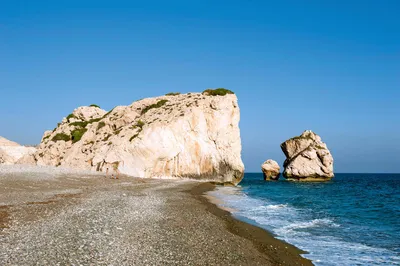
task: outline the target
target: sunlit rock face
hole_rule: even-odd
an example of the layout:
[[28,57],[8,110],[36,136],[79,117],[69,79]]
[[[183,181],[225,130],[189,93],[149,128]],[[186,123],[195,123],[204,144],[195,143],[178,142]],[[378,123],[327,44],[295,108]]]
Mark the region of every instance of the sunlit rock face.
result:
[[103,110],[95,106],[77,108],[69,116],[65,117],[53,131],[46,131],[36,153],[25,160],[41,165],[65,166],[103,172],[125,174],[137,177],[148,178],[189,178],[214,181],[220,183],[238,184],[243,177],[244,167],[241,158],[241,143],[239,126],[240,114],[237,98],[234,94],[227,94],[223,96],[214,96],[207,93],[190,93],[143,99],[135,102],[128,106],[118,106],[109,112]]
[[36,148],[32,147],[21,146],[21,145],[15,142],[6,139],[0,136],[0,164],[4,164],[9,165],[14,164],[23,157],[26,156],[30,155],[36,152]]
[[292,138],[281,144],[281,148],[286,157],[284,164],[284,170],[283,175],[284,177],[292,180],[307,181],[325,181],[329,180],[334,176],[333,169],[333,158],[325,143],[322,141],[320,136],[309,130],[303,132],[300,136]]
[[270,159],[266,161],[261,165],[261,166],[264,177],[264,180],[278,180],[280,175],[280,167],[278,163],[275,161]]

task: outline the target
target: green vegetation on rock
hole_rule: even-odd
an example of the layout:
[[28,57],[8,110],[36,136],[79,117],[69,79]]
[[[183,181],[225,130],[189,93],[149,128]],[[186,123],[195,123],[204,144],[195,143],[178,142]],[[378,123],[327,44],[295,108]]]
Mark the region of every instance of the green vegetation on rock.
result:
[[56,129],[61,125],[61,123],[57,123],[57,125],[53,130],[53,132],[57,130]]
[[235,93],[231,91],[224,88],[219,88],[215,89],[208,89],[202,92],[203,95],[214,96],[224,96],[228,94],[233,94]]
[[73,118],[77,119],[77,117],[73,114],[72,113],[70,114],[65,118],[68,120],[68,123],[70,119]]
[[137,137],[138,137],[139,133],[136,134],[129,139],[130,142]]
[[64,141],[69,141],[71,139],[70,136],[64,133],[59,133],[55,135],[52,139],[52,141],[56,142],[59,141],[63,140]]
[[143,127],[145,124],[142,120],[138,120],[134,127],[136,127],[143,128]]
[[112,109],[103,116],[103,118],[107,117],[115,108],[115,107]]
[[95,104],[92,104],[88,107],[95,107],[99,108],[101,107]]
[[70,123],[71,127],[72,126],[82,127],[83,128],[87,126],[88,122],[89,121],[78,121],[76,122]]
[[97,119],[92,119],[88,121],[88,124],[95,123],[95,122],[99,122],[102,118],[95,118]]
[[145,124],[142,120],[138,120],[134,126],[133,125],[132,129],[138,128],[138,129],[137,133],[133,136],[131,137],[129,141],[131,142],[134,139],[139,136],[140,132],[141,132],[143,127]]
[[84,128],[88,125],[96,122],[98,122],[103,118],[95,118],[97,119],[92,119],[88,121],[81,121],[70,123],[70,125],[75,126],[81,127]]
[[179,92],[171,92],[164,95],[168,96],[176,96],[182,94]]
[[108,141],[108,139],[113,135],[109,134],[102,140],[104,141]]
[[101,123],[100,121],[97,127],[97,131],[98,130],[105,126],[106,125],[105,122],[101,121]]
[[79,141],[86,132],[88,130],[85,128],[78,128],[80,129],[76,129],[71,132],[71,137],[72,143],[75,143]]
[[160,100],[155,104],[153,104],[148,106],[143,109],[141,113],[142,115],[149,111],[150,110],[155,108],[159,108],[166,104],[169,101],[167,100]]

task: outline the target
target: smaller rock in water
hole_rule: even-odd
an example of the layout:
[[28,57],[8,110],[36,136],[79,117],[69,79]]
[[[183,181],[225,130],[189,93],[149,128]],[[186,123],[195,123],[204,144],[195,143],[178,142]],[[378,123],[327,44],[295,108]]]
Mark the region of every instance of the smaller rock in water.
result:
[[278,180],[280,175],[280,167],[276,161],[270,159],[266,161],[261,165],[262,171],[264,175],[264,180]]

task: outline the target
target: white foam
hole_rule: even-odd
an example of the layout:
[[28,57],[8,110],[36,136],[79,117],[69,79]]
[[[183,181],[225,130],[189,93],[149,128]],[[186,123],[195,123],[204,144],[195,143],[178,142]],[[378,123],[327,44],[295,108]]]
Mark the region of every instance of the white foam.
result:
[[221,206],[233,209],[233,215],[251,220],[260,226],[274,233],[280,239],[292,244],[309,253],[302,256],[313,261],[315,265],[400,265],[400,256],[394,252],[386,249],[370,247],[360,243],[348,242],[337,237],[318,234],[312,234],[313,229],[321,233],[328,229],[341,228],[341,225],[337,223],[332,219],[328,217],[323,217],[315,219],[310,219],[312,210],[303,210],[297,209],[289,204],[278,204],[267,199],[257,198],[253,198],[243,193],[240,188],[230,187],[220,187],[215,190],[208,193],[221,200]]
[[287,204],[275,204],[277,205],[272,204],[265,207],[268,209],[277,209],[284,208],[288,206]]
[[330,227],[339,227],[341,226],[335,223],[331,220],[326,218],[322,219],[315,219],[308,222],[296,222],[278,229],[279,230],[275,230],[281,234],[286,234],[291,232],[297,229],[302,229],[316,227],[325,227],[323,226]]

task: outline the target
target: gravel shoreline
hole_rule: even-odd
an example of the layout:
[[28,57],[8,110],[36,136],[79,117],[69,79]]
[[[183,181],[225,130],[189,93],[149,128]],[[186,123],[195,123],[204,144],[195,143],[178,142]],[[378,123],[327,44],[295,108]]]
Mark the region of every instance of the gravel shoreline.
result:
[[56,172],[50,168],[21,170],[0,167],[0,265],[224,265],[311,265],[309,261],[300,257],[298,250],[285,243],[275,239],[262,229],[235,220],[229,213],[218,208],[202,196],[203,192],[214,188],[211,184],[192,181],[141,179],[122,176],[118,181],[101,175],[60,170]]

